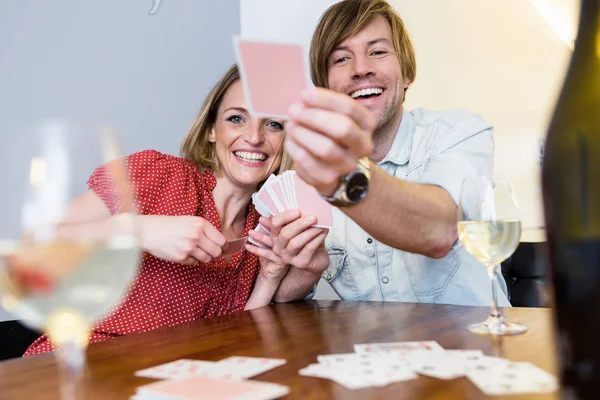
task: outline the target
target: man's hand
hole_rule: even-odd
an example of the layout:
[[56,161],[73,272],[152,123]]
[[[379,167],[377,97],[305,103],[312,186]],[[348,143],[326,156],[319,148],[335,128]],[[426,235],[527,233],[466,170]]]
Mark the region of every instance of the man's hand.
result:
[[303,93],[303,101],[290,107],[291,118],[286,125],[286,149],[294,162],[296,171],[301,178],[313,186],[322,194],[328,196],[332,195],[339,185],[340,178],[354,171],[360,158],[371,155],[373,151],[372,135],[377,125],[377,121],[370,111],[347,95],[322,88],[315,88]]

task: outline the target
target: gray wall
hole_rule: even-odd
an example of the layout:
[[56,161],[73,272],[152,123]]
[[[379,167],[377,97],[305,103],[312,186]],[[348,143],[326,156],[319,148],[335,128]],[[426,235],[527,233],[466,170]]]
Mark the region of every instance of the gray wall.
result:
[[[150,148],[177,155],[179,145],[206,94],[230,64],[235,61],[230,38],[240,32],[239,0],[162,0],[159,10],[153,15],[148,15],[153,1],[127,0],[82,1],[78,0],[19,0],[3,2],[0,12],[0,142],[2,146],[0,173],[8,177],[11,192],[24,193],[27,163],[27,154],[19,149],[25,149],[34,138],[33,126],[43,118],[64,117],[112,124],[120,134],[125,154]],[[0,218],[5,219],[6,211],[12,209],[17,216],[19,212],[19,196],[0,196]],[[96,165],[90,161],[90,165],[81,165],[82,170],[92,170]],[[10,318],[0,308],[0,320]]]

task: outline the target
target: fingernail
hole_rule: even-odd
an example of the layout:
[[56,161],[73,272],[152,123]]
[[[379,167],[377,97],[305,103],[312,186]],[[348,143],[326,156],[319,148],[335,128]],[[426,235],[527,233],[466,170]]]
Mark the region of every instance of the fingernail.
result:
[[291,211],[291,216],[294,218],[296,218],[300,216],[300,211],[295,209]]
[[293,105],[289,107],[288,111],[291,116],[296,116],[300,113],[302,109],[302,105],[298,103],[294,103]]
[[316,223],[317,219],[316,216],[312,215],[310,215],[306,217],[306,219],[307,223],[311,223],[312,224]]

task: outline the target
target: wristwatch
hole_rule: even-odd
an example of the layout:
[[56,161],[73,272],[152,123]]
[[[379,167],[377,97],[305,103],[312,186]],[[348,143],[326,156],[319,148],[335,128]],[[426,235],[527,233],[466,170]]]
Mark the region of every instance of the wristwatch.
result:
[[326,196],[322,195],[322,197],[334,206],[350,206],[356,204],[366,197],[370,179],[370,165],[368,157],[359,159],[356,170],[347,175],[341,179],[340,185],[331,196]]

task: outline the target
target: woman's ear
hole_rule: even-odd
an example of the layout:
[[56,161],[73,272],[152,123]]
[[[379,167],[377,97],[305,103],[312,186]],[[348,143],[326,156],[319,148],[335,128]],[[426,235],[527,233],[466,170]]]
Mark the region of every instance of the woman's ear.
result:
[[216,142],[216,134],[213,126],[211,129],[211,133],[209,135],[209,142],[214,143]]

